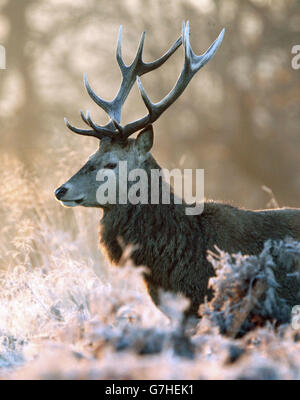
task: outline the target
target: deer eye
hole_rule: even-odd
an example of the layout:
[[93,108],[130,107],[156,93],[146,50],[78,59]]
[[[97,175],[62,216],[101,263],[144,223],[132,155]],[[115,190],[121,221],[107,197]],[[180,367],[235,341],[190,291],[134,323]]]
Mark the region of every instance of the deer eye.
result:
[[105,165],[104,168],[109,169],[113,169],[118,165],[115,163],[109,163]]
[[91,172],[96,170],[96,168],[95,167],[91,165],[91,167],[90,165],[87,169],[87,172]]

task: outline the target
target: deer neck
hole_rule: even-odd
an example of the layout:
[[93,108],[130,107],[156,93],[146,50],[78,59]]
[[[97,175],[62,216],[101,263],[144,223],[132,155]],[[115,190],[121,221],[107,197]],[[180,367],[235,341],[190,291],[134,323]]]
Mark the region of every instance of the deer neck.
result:
[[[159,189],[160,193],[159,200],[159,204],[151,204],[150,198],[151,190],[151,170],[156,169],[161,171],[161,167],[151,155],[145,162],[142,167],[146,171],[148,178],[148,186],[149,200],[148,204],[118,204],[109,209],[103,210],[103,216],[100,222],[100,245],[107,254],[110,261],[117,264],[120,260],[124,251],[127,246],[138,246],[143,250],[138,253],[146,255],[150,243],[154,244],[158,241],[158,237],[157,233],[169,224],[171,218],[177,219],[184,215],[184,208],[182,204],[174,204],[175,195],[170,187],[170,204],[162,204],[161,199],[161,192],[167,183],[162,179],[159,180]],[[143,260],[140,260],[140,264],[143,264]]]

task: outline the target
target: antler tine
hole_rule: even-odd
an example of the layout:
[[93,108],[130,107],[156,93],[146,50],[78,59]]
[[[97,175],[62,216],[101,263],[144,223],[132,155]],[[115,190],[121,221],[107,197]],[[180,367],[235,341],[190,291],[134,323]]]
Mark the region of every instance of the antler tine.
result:
[[[143,64],[142,57],[144,45],[145,37],[146,34],[145,31],[144,31],[141,36],[141,37],[137,51],[136,55],[133,62],[132,63],[129,68],[135,69],[138,65],[139,63],[142,64]],[[136,71],[137,75],[142,71],[140,71],[136,70],[138,71]]]
[[88,126],[89,124],[89,123],[83,111],[81,109],[80,114],[82,119]]
[[65,123],[68,128],[75,133],[82,135],[95,137],[99,139],[103,139],[104,137],[108,137],[113,138],[114,136],[112,129],[113,126],[111,122],[106,125],[106,126],[103,127],[96,125],[91,119],[89,110],[86,117],[82,110],[80,113],[82,118],[85,123],[93,128],[92,130],[88,130],[77,128],[70,124],[66,117],[64,119]]
[[190,61],[191,67],[188,71],[192,76],[210,60],[215,54],[223,40],[225,32],[225,28],[223,28],[218,37],[208,49],[205,53],[199,56],[195,55],[190,45],[189,34],[190,36],[189,21],[187,21],[184,34],[184,44],[185,54],[189,61]]
[[93,120],[91,118],[90,112],[88,109],[86,113],[86,118],[88,125],[89,125],[95,130],[93,131],[100,132],[101,132],[101,128],[104,128],[100,126],[93,122]]
[[112,106],[111,102],[106,101],[99,97],[91,88],[88,81],[87,76],[84,72],[84,84],[88,93],[95,103],[101,107],[104,111],[110,115],[111,107]]
[[116,58],[121,70],[121,71],[123,75],[123,69],[125,70],[128,68],[125,63],[122,57],[122,26],[120,26],[119,32],[117,45]]
[[91,118],[90,112],[88,109],[86,115],[85,119],[87,120],[88,125],[90,125],[93,129],[96,134],[100,134],[97,137],[101,136],[101,138],[105,137],[109,137],[113,138],[115,136],[114,132],[114,128],[112,129],[113,126],[111,120],[107,125],[103,126],[100,126],[95,123]]
[[182,39],[180,36],[175,43],[172,46],[163,56],[156,60],[152,62],[147,63],[142,61],[141,72],[139,75],[140,76],[146,73],[158,68],[180,47],[182,43]]
[[138,76],[137,78],[137,82],[139,90],[145,105],[147,108],[149,112],[149,116],[153,116],[153,113],[155,109],[155,104],[151,102],[151,101],[146,92],[141,82],[141,80]]
[[169,106],[175,102],[177,98],[181,95],[197,71],[201,68],[214,56],[224,37],[225,29],[222,30],[218,37],[203,55],[197,56],[193,51],[190,45],[189,36],[189,21],[186,25],[183,21],[182,28],[182,39],[185,55],[185,60],[183,68],[179,77],[175,85],[168,95],[163,98],[159,103],[152,103],[142,85],[140,78],[137,76],[137,83],[143,100],[148,110],[148,115],[127,125],[123,129],[124,135],[127,137],[138,130],[142,129],[147,125],[156,121],[159,117]]
[[75,133],[82,135],[89,136],[95,136],[95,131],[93,130],[88,130],[77,128],[70,124],[66,117],[65,119],[64,117],[64,121],[66,125],[69,129]]

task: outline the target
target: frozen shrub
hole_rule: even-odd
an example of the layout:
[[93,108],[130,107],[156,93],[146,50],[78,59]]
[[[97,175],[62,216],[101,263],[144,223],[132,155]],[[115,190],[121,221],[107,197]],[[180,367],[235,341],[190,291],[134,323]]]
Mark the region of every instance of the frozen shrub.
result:
[[232,335],[243,334],[254,327],[263,325],[268,321],[277,324],[290,323],[291,309],[295,305],[291,300],[298,297],[300,305],[300,243],[287,238],[283,241],[274,241],[270,240],[265,243],[263,251],[257,256],[230,255],[218,249],[218,254],[210,253],[209,258],[216,272],[216,277],[210,279],[210,285],[214,291],[214,297],[209,304],[201,306],[200,314],[204,315],[211,321],[220,328],[220,333],[228,333]]

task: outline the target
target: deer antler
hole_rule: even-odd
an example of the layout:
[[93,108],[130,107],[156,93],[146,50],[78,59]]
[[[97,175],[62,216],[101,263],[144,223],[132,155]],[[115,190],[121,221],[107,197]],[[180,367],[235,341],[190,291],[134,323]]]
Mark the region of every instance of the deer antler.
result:
[[183,69],[174,87],[167,96],[157,103],[152,103],[145,91],[139,77],[137,77],[137,81],[140,92],[144,102],[148,110],[148,115],[138,120],[127,125],[123,129],[123,134],[127,137],[133,133],[156,121],[159,117],[169,106],[175,102],[177,98],[181,95],[196,72],[200,69],[214,56],[224,37],[225,29],[223,29],[215,41],[203,55],[199,56],[195,55],[190,45],[189,36],[189,20],[186,25],[183,21],[182,26],[182,38],[185,55],[185,60]]
[[[214,56],[224,37],[225,29],[223,29],[216,40],[203,55],[196,56],[190,45],[189,36],[189,21],[186,25],[183,21],[182,26],[182,38],[179,38],[171,48],[160,58],[154,62],[148,63],[143,62],[142,57],[145,35],[145,31],[142,35],[135,59],[130,66],[126,66],[122,58],[121,51],[122,26],[120,29],[117,48],[117,60],[120,67],[123,79],[119,91],[114,100],[110,101],[106,101],[97,96],[91,88],[85,75],[84,80],[86,88],[91,98],[110,116],[110,120],[108,124],[102,127],[94,123],[91,118],[88,111],[86,116],[82,111],[81,114],[83,121],[90,126],[93,130],[86,130],[75,128],[65,119],[66,125],[74,132],[80,134],[99,138],[108,137],[120,140],[125,140],[135,132],[156,121],[163,112],[181,95],[196,72],[200,69]],[[163,64],[177,49],[183,43],[185,55],[185,62],[181,73],[174,87],[167,96],[157,103],[152,103],[145,91],[141,83],[140,76],[157,68]],[[140,119],[123,126],[120,125],[122,107],[136,79],[140,92],[144,102],[148,110],[148,114]]]
[[91,88],[87,79],[87,77],[84,73],[84,84],[91,98],[110,116],[110,120],[108,124],[104,126],[99,126],[92,121],[89,110],[86,115],[81,111],[81,116],[84,122],[92,128],[91,130],[86,130],[77,128],[71,125],[65,117],[65,122],[68,128],[74,132],[83,135],[96,137],[100,139],[107,137],[115,138],[116,136],[120,136],[120,131],[114,126],[120,124],[122,107],[137,77],[149,72],[160,67],[180,46],[182,42],[181,36],[166,53],[161,58],[149,63],[144,62],[142,58],[145,36],[145,32],[143,32],[135,58],[130,66],[126,65],[122,57],[122,53],[121,49],[122,45],[122,25],[119,31],[116,56],[122,75],[122,80],[120,88],[115,98],[111,101],[102,100]]

